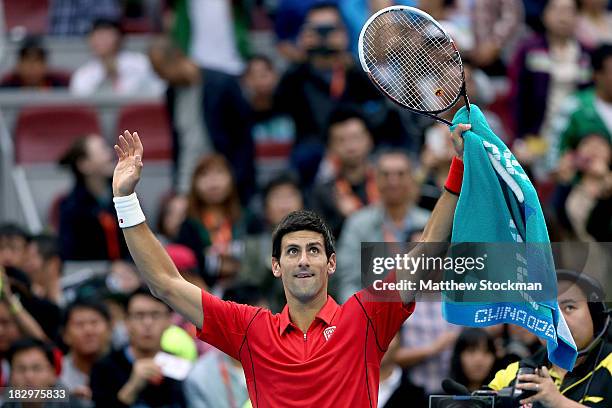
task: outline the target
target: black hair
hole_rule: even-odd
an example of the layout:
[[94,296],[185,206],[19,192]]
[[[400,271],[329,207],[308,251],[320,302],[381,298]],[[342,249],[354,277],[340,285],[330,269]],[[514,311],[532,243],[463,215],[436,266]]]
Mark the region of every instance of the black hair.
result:
[[40,234],[32,237],[31,242],[36,244],[38,252],[45,262],[57,256],[58,258],[60,255],[60,250],[58,240],[55,236],[48,234]]
[[23,59],[27,56],[34,55],[43,61],[46,61],[47,52],[43,44],[42,38],[38,36],[29,36],[24,39],[18,51],[19,59]]
[[606,59],[611,58],[612,56],[612,43],[606,43],[600,45],[592,51],[591,56],[591,62],[592,68],[594,72],[599,72],[603,69]]
[[357,119],[361,121],[365,126],[371,135],[370,128],[367,118],[359,107],[351,104],[339,104],[332,110],[327,119],[326,126],[326,133],[327,141],[329,142],[331,134],[331,128],[336,125],[347,121],[353,119]]
[[320,216],[311,211],[303,210],[291,212],[283,219],[275,229],[272,236],[273,240],[272,247],[272,256],[280,261],[281,251],[281,243],[282,239],[286,234],[298,231],[310,231],[319,233],[323,236],[326,255],[329,258],[335,251],[333,237],[328,227]]
[[83,175],[79,169],[78,166],[79,161],[87,157],[87,144],[88,136],[84,135],[76,139],[62,156],[59,161],[59,165],[67,167],[70,169],[77,179],[82,179]]
[[585,273],[580,273],[576,271],[568,269],[557,269],[557,282],[568,281],[578,286],[585,296],[590,315],[593,322],[594,330],[594,336],[598,335],[602,330],[606,330],[607,319],[605,297],[604,291],[599,281]]
[[18,237],[22,238],[27,241],[29,241],[30,237],[28,233],[21,227],[16,224],[12,223],[6,223],[0,225],[0,238],[5,237]]
[[55,369],[55,359],[53,349],[49,344],[37,339],[31,338],[23,338],[14,342],[10,347],[7,354],[7,360],[12,367],[14,359],[17,354],[27,350],[33,349],[37,349],[42,351],[50,365]]
[[108,309],[105,304],[99,301],[92,299],[78,299],[68,305],[65,310],[62,317],[62,327],[66,327],[73,313],[77,310],[85,309],[93,311],[99,314],[106,322],[110,323],[111,317]]
[[288,185],[294,187],[297,191],[301,193],[299,182],[297,176],[289,172],[280,175],[270,180],[264,187],[262,193],[263,200],[265,205],[272,191],[281,186]]
[[148,297],[154,300],[163,304],[169,311],[173,310],[166,303],[154,296],[151,292],[147,287],[141,286],[130,293],[127,297],[125,301],[125,310],[127,311],[132,300],[137,296],[143,296]]
[[399,155],[405,157],[411,167],[411,169],[414,162],[410,152],[404,148],[391,146],[382,146],[381,148],[377,149],[374,158],[374,162],[376,167],[378,167],[380,161],[383,156],[394,155]]
[[271,58],[265,55],[261,54],[254,54],[249,57],[247,61],[247,72],[252,62],[254,62],[259,61],[264,63],[269,69],[274,70],[275,66]]
[[[461,384],[468,386],[469,381],[463,369],[461,362],[461,354],[466,350],[470,350],[478,348],[482,345],[486,346],[487,351],[491,353],[495,358],[496,354],[496,351],[493,339],[488,332],[481,328],[467,328],[460,333],[455,344],[450,364],[450,377]],[[483,384],[487,384],[492,378],[494,365],[493,363],[488,377],[484,379]]]
[[240,284],[235,284],[227,288],[224,292],[223,296],[223,300],[243,304],[254,306],[263,301],[264,299],[263,293],[261,291],[258,286],[250,284],[242,283],[238,283]]
[[120,23],[116,20],[108,18],[99,18],[94,20],[91,27],[90,33],[98,29],[101,29],[110,28],[114,29],[122,35],[122,31]]
[[336,11],[339,15],[341,18],[340,10],[336,2],[328,0],[317,0],[319,1],[314,1],[312,5],[308,10],[306,14],[305,19],[307,19],[310,14],[317,11],[331,9]]

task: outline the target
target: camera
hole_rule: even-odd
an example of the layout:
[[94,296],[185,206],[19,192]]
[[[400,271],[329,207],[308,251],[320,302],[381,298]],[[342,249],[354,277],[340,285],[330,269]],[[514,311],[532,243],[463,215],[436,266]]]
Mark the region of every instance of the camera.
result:
[[522,363],[517,373],[517,379],[513,385],[502,389],[498,391],[490,389],[481,389],[470,393],[466,387],[450,379],[445,379],[442,383],[442,387],[449,395],[442,396],[440,395],[430,397],[429,408],[519,408],[521,405],[520,401],[530,397],[536,393],[535,391],[517,389],[516,385],[520,383],[518,376],[526,374],[535,374],[535,367],[527,363]]

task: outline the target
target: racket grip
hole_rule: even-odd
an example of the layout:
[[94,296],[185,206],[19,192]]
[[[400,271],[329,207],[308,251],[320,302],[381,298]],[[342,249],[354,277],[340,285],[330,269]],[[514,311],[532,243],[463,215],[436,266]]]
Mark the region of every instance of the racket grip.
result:
[[455,156],[452,161],[447,179],[445,183],[444,188],[449,192],[455,195],[459,195],[461,190],[464,168],[463,161]]

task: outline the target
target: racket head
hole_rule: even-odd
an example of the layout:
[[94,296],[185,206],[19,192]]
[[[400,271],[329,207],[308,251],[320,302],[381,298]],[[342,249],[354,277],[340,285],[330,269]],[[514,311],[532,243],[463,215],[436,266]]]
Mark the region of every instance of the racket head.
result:
[[381,10],[370,17],[361,30],[358,45],[359,58],[363,69],[378,88],[394,102],[409,110],[430,115],[443,112],[451,108],[465,92],[465,79],[462,61],[454,41],[439,23],[428,14],[416,8],[407,6],[392,6]]

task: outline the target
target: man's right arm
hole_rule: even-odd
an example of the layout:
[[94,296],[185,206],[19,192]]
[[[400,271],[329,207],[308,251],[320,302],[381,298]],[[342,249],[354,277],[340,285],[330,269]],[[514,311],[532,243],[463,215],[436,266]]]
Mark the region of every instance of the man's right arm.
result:
[[203,322],[202,294],[200,288],[189,282],[181,276],[164,248],[154,235],[146,223],[142,223],[136,226],[123,229],[124,236],[130,252],[141,274],[154,295],[162,300],[190,321],[201,330]]
[[[118,211],[121,227],[130,226],[122,230],[131,255],[145,281],[154,295],[162,300],[193,323],[196,327],[201,328],[203,324],[203,314],[201,289],[185,280],[179,273],[174,264],[163,247],[143,220],[142,213],[138,203],[125,198],[133,193],[139,180],[143,165],[142,161],[143,147],[137,132],[131,133],[126,130],[114,147],[119,159],[113,174],[113,193]],[[123,206],[124,214],[120,214],[119,207]],[[118,204],[122,199],[124,204]]]

